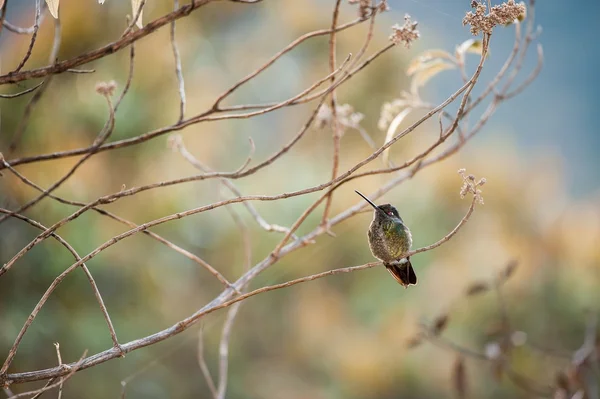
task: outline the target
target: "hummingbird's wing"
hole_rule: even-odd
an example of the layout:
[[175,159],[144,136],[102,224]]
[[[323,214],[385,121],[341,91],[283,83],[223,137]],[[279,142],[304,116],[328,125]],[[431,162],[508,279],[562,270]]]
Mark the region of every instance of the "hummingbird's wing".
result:
[[402,259],[401,261],[392,263],[384,263],[384,265],[388,271],[394,278],[397,282],[406,288],[407,287],[412,284],[417,284],[417,278],[411,263],[409,259]]

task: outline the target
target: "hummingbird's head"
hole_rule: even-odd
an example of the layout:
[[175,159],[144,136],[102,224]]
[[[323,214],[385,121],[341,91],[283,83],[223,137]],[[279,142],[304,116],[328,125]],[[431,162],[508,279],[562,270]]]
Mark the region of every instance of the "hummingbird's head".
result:
[[395,217],[401,219],[398,212],[396,208],[390,204],[384,204],[377,207],[382,210],[387,216],[391,217]]
[[392,218],[397,218],[402,220],[398,213],[397,209],[390,204],[385,204],[378,206],[376,205],[369,199],[361,193],[355,190],[355,192],[365,199],[375,210],[376,217],[380,217],[385,218],[387,217]]

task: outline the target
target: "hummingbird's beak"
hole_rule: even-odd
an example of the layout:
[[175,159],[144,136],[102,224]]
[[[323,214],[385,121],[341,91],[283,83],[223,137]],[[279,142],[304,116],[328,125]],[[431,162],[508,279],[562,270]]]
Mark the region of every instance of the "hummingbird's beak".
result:
[[381,213],[386,216],[388,216],[385,212],[371,201],[371,200],[361,193],[359,191],[355,190],[355,192],[368,202],[371,206]]

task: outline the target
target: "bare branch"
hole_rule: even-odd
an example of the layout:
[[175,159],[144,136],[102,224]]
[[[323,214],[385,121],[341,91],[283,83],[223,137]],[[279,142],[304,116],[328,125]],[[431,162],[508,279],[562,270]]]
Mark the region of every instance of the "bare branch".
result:
[[38,30],[40,25],[41,11],[41,0],[36,0],[35,4],[36,4],[35,22],[33,28],[33,32],[28,49],[24,57],[13,72],[9,73],[9,75],[14,73],[18,73],[23,67],[27,61],[30,57],[37,37]]
[[217,399],[217,389],[215,385],[214,380],[211,375],[210,371],[204,357],[203,331],[202,327],[198,333],[197,356],[198,362],[204,378],[212,394],[213,398]]
[[[181,62],[181,58],[179,52],[176,41],[175,32],[175,26],[176,22],[172,20],[171,24],[170,37],[175,62],[176,74],[178,82],[178,86],[180,101],[180,113],[179,117],[178,122],[182,122],[184,120],[186,104],[186,99],[184,81],[182,70]],[[179,0],[174,0],[174,10],[176,11],[179,7]]]
[[44,82],[45,81],[43,81],[38,84],[30,88],[14,94],[0,94],[0,98],[9,99],[19,97],[23,95],[27,94],[35,90],[41,86]]
[[63,383],[74,375],[80,368],[87,354],[87,350],[85,350],[79,361],[72,364],[63,364],[58,367],[65,371],[64,378],[59,379],[59,382],[52,384],[46,384],[46,386],[40,389],[35,390],[26,392],[16,395],[10,397],[10,399],[14,399],[23,398],[27,397],[41,394],[58,386],[62,386]]
[[[57,342],[55,343],[54,343],[56,350],[58,360],[58,364],[60,368],[61,367],[63,363],[60,351],[60,346],[58,342]],[[59,388],[58,395],[57,399],[61,399],[62,397],[62,392],[64,379],[62,377],[60,383]]]
[[[37,87],[43,85],[34,95],[30,100],[26,106],[22,117],[16,129],[12,139],[9,145],[8,152],[10,154],[16,149],[17,145],[26,129],[30,116],[34,108],[52,81],[53,76],[49,76],[46,80],[41,82]],[[61,40],[61,25],[60,16],[54,20],[54,27],[55,25],[53,43],[49,58],[49,63],[55,63],[57,60],[58,52],[60,48]]]
[[[333,135],[333,156],[332,175],[331,179],[335,179],[337,177],[339,166],[339,158],[340,144],[342,133],[342,127],[338,120],[337,113],[337,102],[335,89],[333,89],[330,94],[330,100],[331,116]],[[336,28],[338,19],[341,0],[336,0],[333,12],[330,38],[329,41],[329,66],[332,73],[336,70]],[[321,224],[327,231],[329,229],[326,223],[328,219],[328,215],[330,210],[332,199],[331,192],[326,199],[325,206],[321,222]],[[335,85],[335,74],[331,78],[331,84]]]

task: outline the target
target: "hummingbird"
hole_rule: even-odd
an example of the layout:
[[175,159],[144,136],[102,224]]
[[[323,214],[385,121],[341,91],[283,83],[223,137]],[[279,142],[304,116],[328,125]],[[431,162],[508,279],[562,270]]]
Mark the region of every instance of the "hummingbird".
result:
[[409,258],[402,256],[410,250],[412,243],[412,236],[409,228],[405,225],[396,208],[390,204],[385,204],[378,206],[360,192],[355,190],[355,192],[368,202],[375,209],[373,218],[368,231],[369,246],[374,257],[382,261],[386,268],[396,281],[406,288],[410,285],[417,283],[417,278]]

